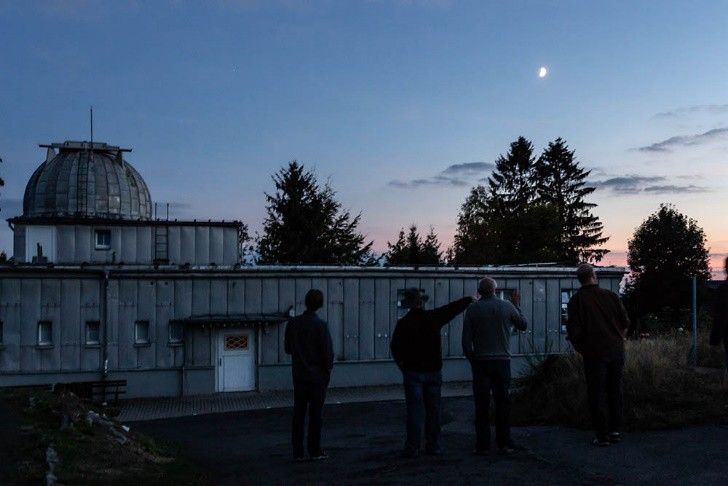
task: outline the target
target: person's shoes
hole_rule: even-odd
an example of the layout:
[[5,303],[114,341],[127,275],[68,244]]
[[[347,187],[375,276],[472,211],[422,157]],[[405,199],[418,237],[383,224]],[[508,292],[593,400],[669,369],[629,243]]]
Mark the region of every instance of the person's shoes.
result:
[[324,451],[319,451],[318,453],[314,454],[311,455],[310,458],[312,461],[316,461],[325,460],[329,458],[329,455]]
[[411,458],[417,458],[419,455],[419,451],[414,449],[404,449],[401,454],[401,457],[410,459]]
[[610,442],[607,437],[598,437],[594,439],[593,438],[592,444],[595,446],[602,447],[606,447],[612,444]]
[[618,432],[610,432],[608,435],[608,440],[611,444],[615,444],[621,442],[622,438],[621,434]]

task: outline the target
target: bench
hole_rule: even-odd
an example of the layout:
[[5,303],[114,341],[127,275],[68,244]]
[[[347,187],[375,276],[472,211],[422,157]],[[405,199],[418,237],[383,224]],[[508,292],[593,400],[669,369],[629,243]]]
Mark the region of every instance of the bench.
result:
[[89,400],[95,403],[103,403],[108,401],[113,397],[113,402],[118,402],[120,396],[126,393],[127,380],[103,380],[101,381],[94,381],[57,384],[55,388],[56,391],[63,390],[67,390],[72,392],[80,398]]

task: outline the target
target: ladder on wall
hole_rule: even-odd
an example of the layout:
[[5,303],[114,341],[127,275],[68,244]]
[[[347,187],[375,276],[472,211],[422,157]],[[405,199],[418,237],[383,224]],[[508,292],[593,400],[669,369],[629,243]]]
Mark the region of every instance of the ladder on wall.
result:
[[91,163],[92,151],[88,150],[86,152],[86,157],[82,154],[78,155],[79,159],[77,173],[77,206],[76,210],[78,214],[83,215],[87,214],[88,204],[88,175],[89,167]]
[[169,229],[167,225],[155,225],[154,236],[154,264],[165,264],[169,262],[168,255],[168,231]]

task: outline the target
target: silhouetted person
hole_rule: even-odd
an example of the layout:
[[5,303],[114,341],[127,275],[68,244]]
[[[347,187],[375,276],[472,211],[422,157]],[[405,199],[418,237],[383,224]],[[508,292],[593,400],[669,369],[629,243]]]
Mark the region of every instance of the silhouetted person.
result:
[[[582,286],[569,301],[567,326],[568,338],[577,352],[583,356],[589,408],[596,437],[592,443],[599,446],[605,446],[621,441],[620,432],[623,406],[622,389],[624,362],[624,337],[630,324],[627,313],[618,295],[608,290],[600,288],[593,266],[583,263],[577,268],[576,275]],[[608,413],[606,417],[604,412],[605,396]]]
[[321,449],[320,442],[322,419],[322,410],[334,360],[332,341],[327,324],[317,316],[316,311],[323,306],[324,298],[321,290],[313,289],[308,291],[305,297],[306,312],[288,321],[285,333],[285,352],[292,355],[292,369],[294,389],[294,400],[292,434],[293,453],[296,460],[304,460],[304,426],[307,409],[309,418],[307,445],[309,457],[314,460],[327,459],[327,454]]
[[510,338],[513,328],[523,331],[527,329],[527,321],[518,308],[520,296],[516,290],[512,296],[512,303],[496,297],[495,293],[497,285],[494,279],[487,277],[479,281],[478,292],[481,298],[466,311],[463,327],[462,339],[463,353],[470,361],[473,379],[473,389],[476,417],[476,442],[475,453],[481,455],[486,454],[490,448],[490,432],[489,413],[491,392],[495,403],[496,443],[500,452],[512,454],[515,450],[510,435],[510,401],[509,390],[511,378],[510,347]]
[[407,416],[407,436],[405,444],[404,457],[414,457],[419,454],[423,425],[425,429],[426,453],[436,455],[441,453],[440,439],[440,404],[442,377],[441,328],[464,310],[472,301],[472,297],[466,297],[432,310],[424,310],[424,305],[429,296],[423,295],[418,288],[410,288],[405,290],[401,306],[410,309],[397,323],[391,341],[392,356],[402,372],[405,392]]
[[711,330],[710,341],[710,345],[717,346],[723,343],[725,351],[725,362],[726,370],[723,381],[724,385],[728,385],[728,256],[724,263],[724,267],[726,274],[726,280],[720,284],[716,293],[713,305],[713,326]]

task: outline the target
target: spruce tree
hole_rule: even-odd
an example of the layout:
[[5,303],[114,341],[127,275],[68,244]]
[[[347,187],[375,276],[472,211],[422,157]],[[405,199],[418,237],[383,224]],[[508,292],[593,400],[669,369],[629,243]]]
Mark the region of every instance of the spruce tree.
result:
[[412,223],[406,235],[404,229],[400,230],[397,241],[393,244],[388,242],[388,251],[386,255],[387,264],[392,265],[431,265],[441,263],[441,258],[440,245],[432,227],[429,234],[423,239],[419,233],[416,225]]
[[559,138],[550,143],[536,163],[535,169],[537,180],[536,185],[539,202],[553,205],[557,210],[559,234],[556,250],[557,257],[565,263],[575,264],[580,261],[598,262],[609,251],[598,247],[607,241],[608,237],[603,237],[603,224],[591,211],[597,204],[587,202],[585,198],[593,192],[596,188],[587,186],[586,179],[591,172],[582,168],[563,139]]
[[358,265],[370,262],[372,242],[365,243],[365,237],[358,232],[361,214],[352,217],[349,211],[343,210],[340,203],[335,199],[335,193],[328,183],[321,186],[317,181],[314,173],[305,169],[303,165],[294,160],[272,176],[275,187],[275,193],[271,194],[266,193],[267,207],[267,216],[263,225],[263,235],[257,238],[258,264],[323,264]]
[[536,196],[535,183],[535,158],[533,154],[533,144],[522,136],[510,144],[510,150],[505,156],[501,155],[495,162],[496,168],[488,179],[488,187],[490,194],[490,203],[497,214],[505,216],[516,214],[526,209]]
[[422,257],[423,263],[430,264],[438,264],[442,263],[442,252],[440,248],[441,245],[432,225],[429,232],[425,238],[422,247]]

